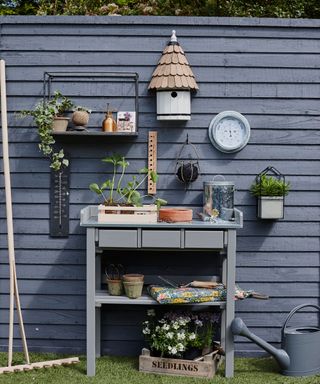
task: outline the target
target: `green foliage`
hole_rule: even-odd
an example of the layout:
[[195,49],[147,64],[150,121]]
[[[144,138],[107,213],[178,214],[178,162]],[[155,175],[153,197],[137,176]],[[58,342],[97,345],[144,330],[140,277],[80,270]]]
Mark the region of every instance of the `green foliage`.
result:
[[38,134],[40,139],[39,148],[44,155],[50,159],[50,167],[56,171],[60,170],[63,167],[67,167],[69,164],[68,160],[64,158],[64,153],[63,149],[56,152],[54,148],[55,141],[52,135],[52,125],[55,116],[60,115],[73,106],[71,100],[62,95],[59,91],[56,91],[53,96],[49,101],[41,101],[35,106],[33,110],[28,110],[22,111],[20,115],[24,116],[28,115],[33,117],[35,123],[38,129]]
[[320,18],[320,4],[319,0],[226,0],[196,0],[192,1],[174,0],[116,0],[112,1],[94,0],[54,0],[56,1],[47,0],[29,1],[21,0],[15,1],[2,1],[0,4],[0,14],[4,15],[12,14],[63,15],[146,15],[169,16],[224,16],[257,17],[296,18]]
[[152,309],[147,311],[148,318],[143,324],[142,332],[151,350],[159,352],[161,357],[176,357],[181,358],[190,348],[197,348],[201,350],[206,347],[210,348],[213,343],[213,338],[220,316],[211,312],[195,312],[187,311],[183,312],[179,311],[173,311],[165,313],[162,317],[157,317],[155,311]]
[[0,15],[33,15],[37,13],[39,6],[39,5],[38,1],[34,0],[28,1],[30,0],[20,0],[16,1],[12,0],[14,1],[0,1]]
[[[129,163],[124,156],[118,154],[114,154],[101,160],[102,161],[113,165],[112,178],[107,180],[99,186],[97,183],[92,183],[88,186],[90,190],[98,195],[103,197],[105,205],[113,205],[121,203],[128,205],[142,206],[143,198],[149,195],[141,195],[138,189],[146,180],[149,174],[153,182],[157,182],[158,176],[154,171],[150,171],[146,168],[142,168],[138,172],[142,177],[138,178],[137,176],[133,175],[131,180],[127,182],[125,186],[122,186],[124,175]],[[164,205],[168,202],[162,199],[153,199],[158,208],[162,205]],[[120,169],[120,173],[117,173],[118,169]],[[107,190],[110,192],[107,194]]]
[[250,189],[251,193],[256,197],[263,196],[285,196],[289,193],[290,187],[290,182],[286,182],[273,176],[261,175],[260,181],[255,181],[252,185]]
[[93,111],[87,108],[88,107],[78,106],[74,106],[72,110],[74,111],[72,112],[81,111],[86,112],[90,114]]
[[[306,11],[305,9],[307,4],[315,3],[315,0],[276,0],[272,1],[262,0],[227,0],[219,3],[219,13],[225,16],[254,17],[266,17],[289,18],[295,18],[306,17]],[[309,17],[313,17],[310,14]]]

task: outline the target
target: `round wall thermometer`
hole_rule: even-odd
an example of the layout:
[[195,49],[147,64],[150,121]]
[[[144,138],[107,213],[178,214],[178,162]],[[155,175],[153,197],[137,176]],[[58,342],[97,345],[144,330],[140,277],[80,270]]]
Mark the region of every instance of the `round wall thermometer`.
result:
[[222,152],[230,153],[239,151],[245,147],[249,140],[250,136],[250,126],[248,120],[241,114],[235,111],[224,111],[215,116],[210,123],[209,128],[209,137],[211,142],[216,148]]

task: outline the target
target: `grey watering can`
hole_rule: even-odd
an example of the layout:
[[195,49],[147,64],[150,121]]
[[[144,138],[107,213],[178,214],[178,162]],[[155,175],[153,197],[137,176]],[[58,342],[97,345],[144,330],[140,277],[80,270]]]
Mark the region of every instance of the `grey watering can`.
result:
[[290,312],[285,321],[281,331],[282,337],[282,349],[277,349],[256,335],[250,332],[241,318],[235,318],[231,324],[231,328],[234,335],[238,335],[246,337],[251,340],[264,349],[274,357],[278,363],[281,369],[281,373],[288,376],[305,376],[314,375],[320,372],[320,329],[317,327],[304,326],[306,327],[287,327],[288,322],[296,312],[305,307],[314,307],[320,311],[320,307],[314,304],[304,304],[296,307]]

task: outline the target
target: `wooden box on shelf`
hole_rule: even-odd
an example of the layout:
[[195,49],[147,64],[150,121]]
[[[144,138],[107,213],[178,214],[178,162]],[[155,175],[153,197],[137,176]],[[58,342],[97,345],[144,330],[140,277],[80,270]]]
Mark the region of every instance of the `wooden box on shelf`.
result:
[[142,353],[139,357],[139,371],[156,374],[162,374],[174,376],[201,377],[208,378],[212,378],[216,373],[220,359],[220,355],[218,355],[218,350],[206,355],[198,358],[194,360],[190,360],[170,358],[154,357],[150,355],[150,351],[143,347]]
[[106,206],[102,204],[98,206],[98,223],[107,223],[114,224],[118,223],[129,224],[133,223],[138,224],[150,224],[157,223],[158,213],[157,207],[154,205],[144,205],[140,207],[132,206]]

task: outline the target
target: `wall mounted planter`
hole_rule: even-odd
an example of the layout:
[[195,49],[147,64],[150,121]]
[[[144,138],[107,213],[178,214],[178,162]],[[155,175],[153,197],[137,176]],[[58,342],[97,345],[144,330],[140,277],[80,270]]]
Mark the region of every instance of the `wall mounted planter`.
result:
[[286,182],[285,176],[272,166],[269,166],[257,175],[255,181],[251,186],[250,191],[257,199],[257,218],[262,219],[275,220],[284,218],[284,207],[285,197],[289,192],[291,187],[290,182]]
[[263,196],[257,198],[257,217],[261,219],[280,219],[284,217],[284,197],[280,196]]

